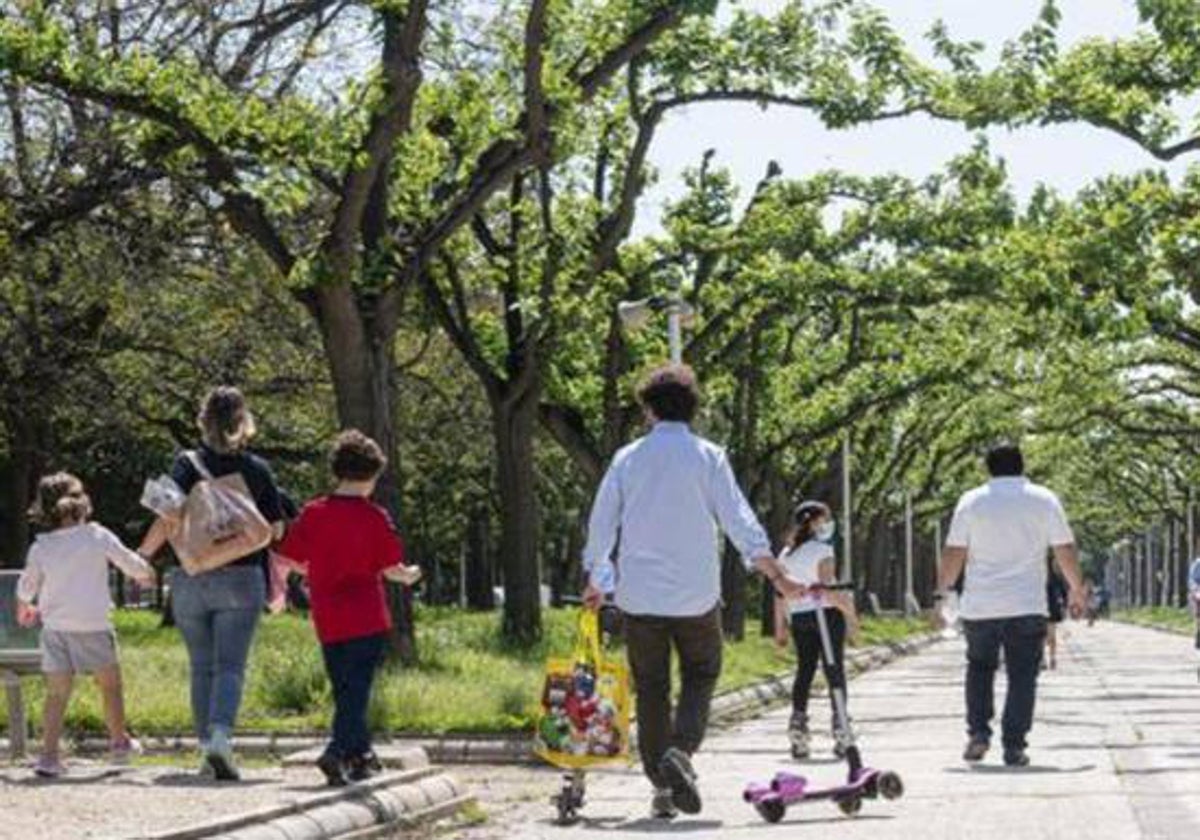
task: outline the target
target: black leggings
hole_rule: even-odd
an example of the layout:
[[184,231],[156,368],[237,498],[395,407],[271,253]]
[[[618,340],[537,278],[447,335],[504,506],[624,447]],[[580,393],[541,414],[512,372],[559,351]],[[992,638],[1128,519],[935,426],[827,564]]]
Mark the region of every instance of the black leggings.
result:
[[819,657],[828,686],[831,690],[831,705],[836,723],[836,709],[832,697],[832,688],[845,689],[844,663],[845,619],[840,610],[828,606],[824,610],[835,662],[826,662],[822,648],[816,614],[812,611],[792,614],[791,629],[799,660],[793,688],[793,714],[806,716],[809,697]]

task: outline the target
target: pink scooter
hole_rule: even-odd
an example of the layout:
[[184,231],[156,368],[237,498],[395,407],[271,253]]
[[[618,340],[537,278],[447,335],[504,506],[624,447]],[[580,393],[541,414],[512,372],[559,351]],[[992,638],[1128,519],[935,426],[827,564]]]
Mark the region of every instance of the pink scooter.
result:
[[[904,787],[900,776],[894,772],[864,767],[848,717],[844,689],[833,689],[832,693],[838,722],[840,751],[845,756],[848,766],[847,780],[842,784],[824,788],[813,787],[805,777],[787,772],[780,772],[767,784],[750,784],[743,792],[744,800],[753,805],[761,817],[769,823],[777,823],[782,820],[789,806],[807,801],[832,800],[845,815],[852,816],[860,811],[864,799],[881,797],[891,800],[903,796]],[[825,662],[833,661],[834,654],[823,609],[817,609],[816,614]],[[854,585],[846,583],[823,586],[826,590],[851,590]]]

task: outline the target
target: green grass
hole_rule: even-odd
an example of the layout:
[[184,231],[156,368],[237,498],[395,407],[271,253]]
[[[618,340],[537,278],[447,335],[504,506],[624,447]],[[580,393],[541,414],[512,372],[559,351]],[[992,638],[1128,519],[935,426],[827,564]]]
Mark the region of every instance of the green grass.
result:
[[1196,621],[1188,610],[1184,608],[1166,607],[1139,607],[1121,610],[1115,613],[1116,618],[1138,624],[1165,627],[1190,634],[1196,631]]
[[[371,711],[373,727],[382,732],[431,734],[457,731],[508,732],[530,728],[536,710],[546,656],[570,652],[576,613],[568,610],[549,610],[544,613],[544,637],[537,645],[521,650],[504,643],[498,633],[499,616],[439,608],[420,608],[417,617],[418,664],[415,668],[386,667],[377,681]],[[306,618],[284,615],[265,618],[255,640],[239,725],[244,730],[284,733],[323,730],[328,726],[331,699],[316,639]],[[187,655],[176,630],[159,628],[157,614],[119,611],[115,618],[121,652],[127,712],[133,730],[144,734],[190,732]],[[719,691],[736,689],[791,667],[791,652],[777,650],[770,639],[760,638],[755,621],[743,642],[728,643]],[[80,679],[67,719],[71,732],[103,732],[103,722],[98,694],[90,683]],[[861,645],[895,641],[926,628],[920,621],[890,618],[865,620]],[[36,725],[40,719],[42,692],[39,678],[25,680],[28,714]],[[6,714],[0,714],[0,728],[6,724]]]

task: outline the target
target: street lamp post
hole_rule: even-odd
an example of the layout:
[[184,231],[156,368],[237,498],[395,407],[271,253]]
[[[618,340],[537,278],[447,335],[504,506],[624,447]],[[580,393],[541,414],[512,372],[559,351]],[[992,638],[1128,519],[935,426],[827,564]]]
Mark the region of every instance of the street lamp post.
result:
[[646,326],[656,312],[666,312],[667,316],[669,353],[670,361],[675,364],[681,363],[683,354],[682,331],[685,319],[694,317],[694,308],[684,300],[682,295],[683,269],[671,272],[669,279],[669,293],[631,301],[622,301],[618,303],[618,315],[623,325],[630,330],[637,330]]
[[911,493],[906,490],[905,497],[905,581],[904,610],[906,616],[911,616],[915,611],[919,611],[919,605],[916,600],[914,589],[913,570],[913,509]]
[[853,527],[851,485],[851,444],[849,432],[842,439],[842,466],[843,560],[841,575],[842,580],[853,581],[854,572],[852,554],[853,547],[852,532]]

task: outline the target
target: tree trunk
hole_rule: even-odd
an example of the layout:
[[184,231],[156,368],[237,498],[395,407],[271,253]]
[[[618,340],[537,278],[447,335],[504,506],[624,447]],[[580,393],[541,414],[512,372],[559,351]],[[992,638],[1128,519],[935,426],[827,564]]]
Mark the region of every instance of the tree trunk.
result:
[[9,462],[0,475],[0,568],[22,568],[29,541],[29,526],[27,514],[45,457],[39,444],[39,437],[31,420],[18,418],[7,425],[9,434]]
[[501,565],[504,581],[503,632],[506,638],[521,643],[535,642],[541,635],[538,553],[539,516],[534,458],[534,444],[538,418],[538,388],[529,386],[520,394],[513,394],[510,387],[499,387],[490,390],[500,503],[501,533]]
[[[784,543],[792,518],[792,506],[785,479],[778,470],[768,466],[767,484],[770,501],[768,527],[776,557],[782,552]],[[775,592],[773,587],[764,580],[762,586],[762,607],[760,630],[763,636],[770,637],[774,632],[774,608]]]
[[[319,287],[318,300],[319,319],[337,405],[338,419],[343,428],[356,428],[372,437],[388,456],[389,464],[379,481],[375,496],[400,528],[400,496],[395,467],[397,449],[392,402],[393,351],[396,327],[391,321],[366,324],[349,283],[328,283]],[[388,593],[394,623],[393,654],[406,664],[415,663],[417,656],[413,620],[412,589],[389,582]]]
[[746,573],[741,556],[728,540],[723,540],[721,567],[721,584],[723,604],[722,609],[722,626],[725,637],[735,641],[743,641],[745,633],[746,603]]
[[480,504],[471,517],[467,538],[466,569],[466,597],[468,607],[475,610],[492,610],[495,606],[491,564],[489,554],[489,513],[486,504]]

